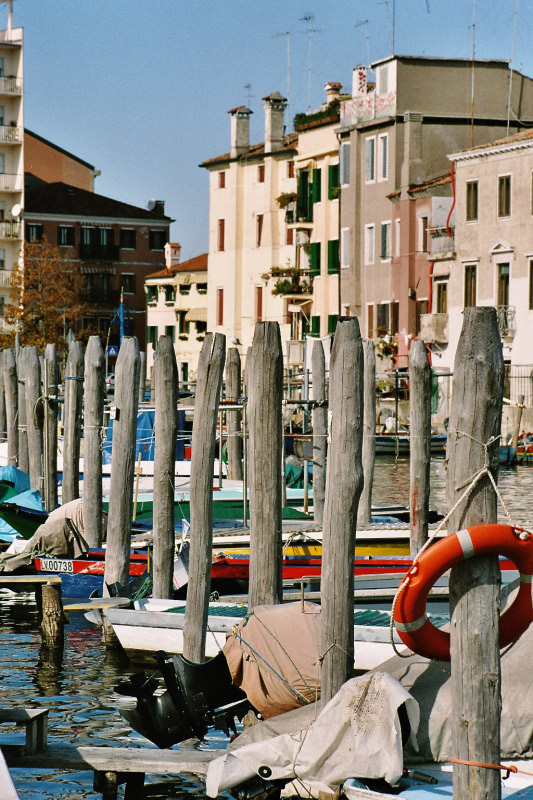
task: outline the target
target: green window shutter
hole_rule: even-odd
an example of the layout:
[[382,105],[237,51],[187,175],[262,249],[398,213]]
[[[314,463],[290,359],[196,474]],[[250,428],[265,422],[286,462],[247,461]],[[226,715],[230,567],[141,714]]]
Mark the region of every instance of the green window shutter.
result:
[[338,197],[339,193],[339,163],[334,165],[330,165],[328,169],[328,197],[330,200]]
[[311,248],[310,255],[310,263],[311,275],[314,277],[320,274],[321,266],[321,242],[311,243],[310,248]]
[[338,319],[338,315],[328,315],[328,333],[335,333],[336,328]]
[[321,169],[313,169],[312,194],[312,202],[316,203],[321,201]]
[[297,214],[300,219],[304,219],[307,217],[308,209],[308,172],[303,170],[298,173],[298,187],[297,210]]
[[311,335],[314,336],[320,336],[320,316],[316,315],[311,317]]
[[328,243],[328,274],[337,274],[339,271],[339,240],[329,240]]

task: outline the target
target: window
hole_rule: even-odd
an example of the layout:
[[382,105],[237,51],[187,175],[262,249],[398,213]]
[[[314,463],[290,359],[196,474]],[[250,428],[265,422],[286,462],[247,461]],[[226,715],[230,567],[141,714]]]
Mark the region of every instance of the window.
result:
[[349,267],[350,261],[350,229],[347,227],[341,229],[340,257],[340,264],[341,268],[345,268]]
[[373,321],[374,317],[374,307],[372,303],[367,306],[367,339],[374,339],[374,325]]
[[26,241],[30,243],[36,243],[42,240],[43,236],[43,224],[28,223],[26,226]]
[[336,330],[338,319],[338,315],[328,315],[328,333],[330,333],[334,334]]
[[294,161],[290,159],[287,163],[287,177],[290,178],[294,178],[295,173],[294,170]]
[[164,250],[167,238],[167,234],[166,231],[158,230],[149,230],[149,246],[150,250]]
[[312,336],[319,337],[320,335],[320,315],[312,315],[311,318],[311,328],[310,332]]
[[505,175],[498,178],[498,217],[509,217],[511,214],[511,175]]
[[378,136],[378,181],[386,181],[388,177],[388,134],[382,134]]
[[0,271],[6,270],[5,269],[5,249],[1,248],[3,249],[0,249]]
[[5,75],[5,71],[4,66],[5,62],[4,57],[1,57],[0,60],[0,77],[2,77]]
[[476,306],[476,265],[466,265],[465,268],[464,291],[464,304],[465,308],[468,307]]
[[220,253],[225,250],[225,220],[219,218],[217,228],[217,249]]
[[337,199],[339,195],[339,164],[334,164],[328,166],[328,199]]
[[377,94],[385,94],[389,92],[388,85],[388,66],[381,66],[377,72]]
[[196,324],[196,333],[199,334],[205,334],[207,331],[207,322],[198,320],[195,324]]
[[135,291],[135,277],[133,273],[122,273],[121,278],[121,288],[125,294],[133,294]]
[[328,241],[328,274],[337,274],[339,271],[339,239]]
[[[158,295],[158,287],[154,286],[147,286],[147,304],[153,304],[157,303]],[[87,277],[92,277],[91,275]]]
[[98,230],[99,238],[99,244],[105,247],[109,245],[113,244],[113,230],[110,228],[99,228]]
[[531,173],[531,200],[530,209],[532,216],[533,214],[533,170]]
[[529,260],[529,310],[533,310],[533,260]]
[[136,247],[136,229],[120,229],[119,240],[120,248],[125,249],[129,249],[134,250]]
[[207,294],[208,288],[208,284],[206,283],[197,283],[196,286],[197,293],[203,295]]
[[390,304],[390,317],[391,321],[390,326],[390,331],[393,335],[399,333],[399,301],[392,301]]
[[256,218],[256,246],[259,247],[261,246],[262,235],[264,216],[263,214],[258,214]]
[[300,170],[298,174],[298,187],[297,210],[297,216],[299,221],[312,221],[313,217],[312,187],[313,185],[309,179],[310,175],[308,170]]
[[400,256],[401,230],[401,222],[399,218],[395,218],[395,256],[398,257]]
[[419,252],[428,252],[428,247],[429,243],[428,238],[428,217],[426,216],[419,217],[418,238],[418,248]]
[[466,221],[478,221],[478,181],[476,180],[466,182]]
[[386,261],[390,260],[391,256],[391,221],[381,222],[381,252],[380,256],[382,261]]
[[421,315],[428,313],[428,299],[416,300],[415,321],[415,331],[417,336],[420,332],[421,326]]
[[350,142],[343,142],[340,146],[340,178],[342,187],[350,184]]
[[264,164],[260,164],[259,166],[258,164],[258,182],[260,183],[264,183],[265,179],[265,166]]
[[168,285],[164,287],[165,299],[165,303],[169,304],[174,303],[176,295],[174,286],[168,286]]
[[375,157],[376,137],[367,137],[365,141],[365,179],[367,183],[375,182]]
[[148,326],[148,341],[152,346],[155,349],[157,343],[158,335],[158,330],[157,326]]
[[226,187],[226,175],[225,171],[219,171],[218,174],[218,189],[222,189]]
[[321,202],[321,169],[313,169],[312,190],[312,202],[317,203]]
[[58,228],[58,246],[74,246],[75,242],[74,226],[64,226],[60,225]]
[[436,295],[436,313],[440,313],[443,314],[447,313],[447,298],[448,280],[441,280],[435,281]]
[[180,283],[179,286],[179,291],[180,295],[188,295],[190,294],[191,286],[190,284]]
[[286,227],[286,245],[293,245],[294,243],[294,229],[289,227]]
[[86,248],[91,246],[95,244],[96,240],[96,229],[92,227],[82,227],[81,232],[81,239],[82,243]]
[[315,277],[320,274],[321,268],[321,242],[315,242],[310,244],[310,267],[311,275]]
[[369,224],[365,226],[365,264],[369,265],[374,263],[374,224]]
[[510,268],[510,263],[500,263],[498,266],[498,298],[497,305],[507,307],[509,304],[509,290]]
[[170,337],[171,340],[174,344],[175,338],[175,326],[173,325],[168,325],[166,326],[165,327],[165,336]]
[[255,294],[256,318],[256,322],[263,322],[263,287],[256,287]]
[[389,333],[390,327],[390,305],[387,301],[387,303],[381,303],[377,304],[376,328],[378,335],[381,335]]
[[190,327],[190,323],[185,321],[186,311],[184,310],[176,311],[176,315],[178,326],[178,334],[181,336],[185,336],[189,333]]
[[222,287],[217,290],[217,325],[222,327],[223,323],[224,298],[224,291]]

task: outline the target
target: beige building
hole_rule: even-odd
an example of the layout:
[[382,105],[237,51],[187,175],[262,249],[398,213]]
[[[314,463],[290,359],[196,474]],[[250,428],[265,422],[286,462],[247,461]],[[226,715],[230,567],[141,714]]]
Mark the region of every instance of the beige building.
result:
[[180,389],[187,388],[190,381],[196,381],[198,359],[207,328],[207,292],[208,288],[207,265],[207,252],[183,263],[179,262],[181,246],[176,243],[166,243],[165,248],[166,269],[150,274],[145,281],[145,289],[147,297],[147,375],[151,377],[155,351],[159,337],[165,335],[170,336],[173,342],[177,360]]

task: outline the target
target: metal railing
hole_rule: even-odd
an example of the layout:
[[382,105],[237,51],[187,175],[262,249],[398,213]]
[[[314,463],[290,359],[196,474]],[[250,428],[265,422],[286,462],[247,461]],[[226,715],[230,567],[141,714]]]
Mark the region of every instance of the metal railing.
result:
[[10,221],[2,221],[0,224],[0,239],[17,239],[21,238],[22,227],[20,222]]
[[0,270],[0,287],[8,287],[12,286],[13,280],[13,270]]
[[431,255],[441,255],[445,253],[455,252],[454,228],[449,228],[453,236],[449,236],[446,227],[442,228],[431,228],[427,231],[431,234]]
[[0,143],[9,144],[22,144],[23,138],[23,128],[15,125],[11,126],[2,125],[0,128]]
[[0,94],[10,94],[21,95],[23,88],[23,81],[13,76],[2,76],[0,79]]
[[18,192],[22,191],[23,185],[23,176],[19,174],[4,173],[0,173],[0,191],[14,191]]

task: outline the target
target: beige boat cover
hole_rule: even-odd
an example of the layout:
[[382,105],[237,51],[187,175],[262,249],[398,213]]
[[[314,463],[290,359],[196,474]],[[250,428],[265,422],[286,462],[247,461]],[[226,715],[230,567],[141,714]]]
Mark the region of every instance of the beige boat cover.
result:
[[[420,707],[421,720],[417,738],[418,752],[405,751],[409,761],[446,761],[453,756],[451,719],[452,699],[451,677],[427,659],[416,655],[408,659],[395,657],[380,665],[379,669],[399,679],[404,687],[417,701]],[[533,624],[518,641],[503,654],[501,662],[502,689],[501,740],[501,750],[502,760],[533,755],[533,670],[531,666],[531,654],[533,650]]]
[[301,705],[313,702],[320,697],[320,673],[319,666],[321,631],[320,605],[308,602],[296,602],[282,605],[257,606],[251,614],[237,626],[233,634],[229,634],[223,650],[229,666],[233,683],[245,691],[251,703],[265,719],[284,713]]
[[346,682],[334,697],[320,710],[319,704],[310,705],[256,725],[246,730],[229,747],[224,755],[210,763],[207,775],[207,796],[214,797],[255,776],[262,766],[270,769],[269,780],[285,779],[294,781],[294,795],[318,797],[319,791],[332,792],[350,777],[383,778],[393,785],[400,779],[403,768],[403,750],[400,724],[397,712],[400,705],[405,703],[413,738],[418,726],[418,705],[397,680],[384,673],[370,673]]

